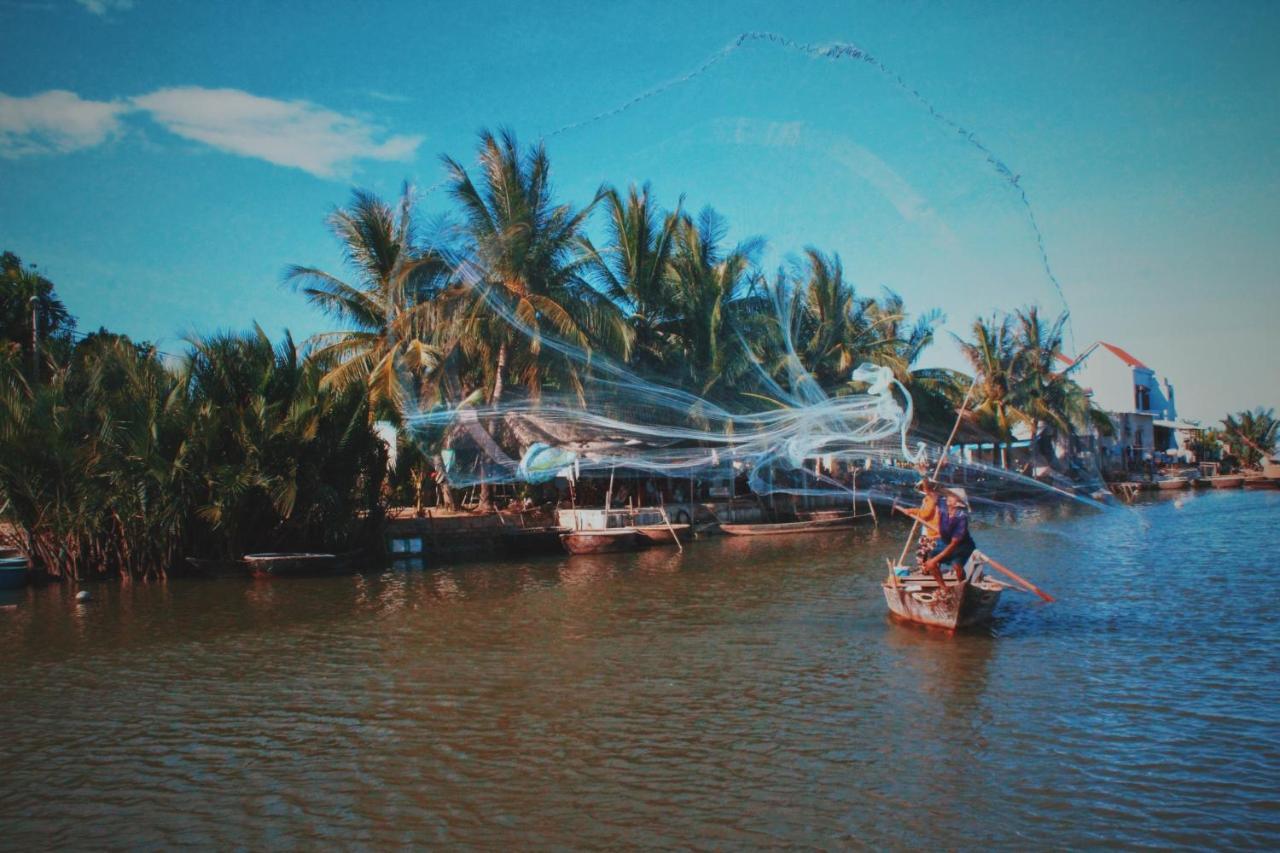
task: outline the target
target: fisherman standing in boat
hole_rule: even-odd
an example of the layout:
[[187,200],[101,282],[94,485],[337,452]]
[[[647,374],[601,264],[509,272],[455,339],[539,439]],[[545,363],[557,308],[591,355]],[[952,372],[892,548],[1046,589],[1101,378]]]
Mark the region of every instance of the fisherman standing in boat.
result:
[[936,482],[924,476],[916,486],[923,494],[922,502],[919,508],[902,507],[895,503],[893,509],[915,519],[922,526],[916,557],[917,566],[922,567],[927,559],[931,557],[936,547],[938,536],[941,496]]
[[964,566],[976,549],[976,545],[969,531],[968,497],[963,489],[946,489],[946,500],[939,517],[938,544],[933,555],[925,562],[924,568],[931,573],[939,573],[942,565],[953,565],[958,582],[965,579]]

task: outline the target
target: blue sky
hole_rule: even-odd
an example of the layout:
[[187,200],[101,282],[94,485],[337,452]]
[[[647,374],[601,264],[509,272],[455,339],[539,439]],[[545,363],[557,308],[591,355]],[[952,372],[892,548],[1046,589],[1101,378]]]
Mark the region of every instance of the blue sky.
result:
[[[729,219],[733,237],[765,236],[770,267],[811,243],[842,255],[847,275],[868,293],[892,286],[912,307],[944,309],[949,330],[963,332],[976,315],[1032,302],[1060,310],[1017,193],[976,150],[868,63],[816,59],[764,43],[748,43],[694,79],[606,119],[582,122],[699,66],[744,31],[771,31],[810,44],[854,43],[869,52],[1010,166],[1032,203],[1072,314],[1076,347],[1102,339],[1121,345],[1174,381],[1183,415],[1215,421],[1227,409],[1280,404],[1280,359],[1274,337],[1280,314],[1280,97],[1280,7],[1270,4],[812,4],[800,13],[775,4],[579,3],[190,3],[155,0],[0,0],[6,49],[0,53],[0,245],[41,266],[86,330],[102,324],[177,350],[183,335],[250,324],[303,336],[328,326],[279,282],[290,262],[341,267],[322,218],[358,185],[392,196],[405,179],[424,191],[441,178],[440,153],[471,162],[478,129],[509,124],[526,143],[575,124],[547,141],[560,196],[582,204],[598,184],[650,180],[661,202],[714,206]],[[930,360],[955,364],[955,349],[945,334]],[[421,199],[428,216],[448,207],[437,192]]]

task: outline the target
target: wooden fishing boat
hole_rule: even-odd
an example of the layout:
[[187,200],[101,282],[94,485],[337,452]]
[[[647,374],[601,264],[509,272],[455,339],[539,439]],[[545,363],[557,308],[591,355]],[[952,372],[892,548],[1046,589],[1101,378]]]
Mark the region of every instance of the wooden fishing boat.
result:
[[1245,479],[1243,475],[1215,475],[1201,478],[1198,482],[1215,489],[1233,489],[1242,487]]
[[882,585],[887,605],[894,617],[905,621],[947,629],[965,628],[990,621],[1001,596],[1007,585],[980,574],[961,582],[947,579],[945,593],[940,593],[936,580],[928,575],[913,574],[898,579],[897,584],[886,580]]
[[17,589],[25,586],[28,580],[28,561],[23,557],[17,556],[0,558],[0,589]]
[[1190,485],[1190,480],[1184,477],[1165,477],[1155,480],[1155,485],[1158,490],[1175,490],[1188,488]]
[[232,577],[246,577],[249,573],[249,566],[242,560],[212,559],[205,558],[187,557],[183,560],[186,565],[186,573],[192,576],[207,578]]
[[573,530],[561,534],[560,539],[565,549],[571,554],[585,554],[634,551],[652,544],[633,527],[619,527],[598,529]]
[[553,525],[537,527],[505,527],[500,532],[503,550],[509,554],[520,555],[562,553],[561,536],[569,531],[569,528]]
[[692,529],[690,524],[660,524],[658,525],[641,525],[634,528],[641,537],[647,539],[651,545],[673,545],[677,542],[687,542],[691,537]]
[[244,555],[243,561],[248,567],[251,574],[256,577],[278,577],[332,575],[353,572],[359,564],[363,552],[350,552],[343,554],[285,552],[277,553],[270,552]]
[[1253,473],[1243,475],[1243,486],[1247,489],[1271,489],[1276,487],[1277,481],[1261,474]]
[[757,536],[807,533],[849,528],[854,526],[855,519],[852,515],[838,516],[840,517],[811,519],[791,522],[734,524],[721,522],[720,529],[723,533],[731,535]]

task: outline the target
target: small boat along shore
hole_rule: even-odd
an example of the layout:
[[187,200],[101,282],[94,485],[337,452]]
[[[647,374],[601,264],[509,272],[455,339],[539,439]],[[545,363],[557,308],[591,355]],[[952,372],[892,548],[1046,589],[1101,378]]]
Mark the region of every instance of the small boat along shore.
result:
[[639,535],[653,545],[670,545],[679,542],[688,542],[693,536],[692,524],[661,524],[659,525],[642,525],[635,528]]
[[563,553],[561,536],[571,531],[569,528],[557,525],[535,527],[505,527],[500,530],[502,549],[505,554],[515,556],[539,554]]
[[619,527],[617,528],[591,529],[571,531],[561,534],[561,540],[566,550],[572,555],[632,551],[648,546],[650,542],[634,527]]
[[849,528],[855,525],[856,518],[851,515],[826,518],[813,518],[787,522],[741,523],[742,524],[724,523],[719,524],[720,531],[728,535],[757,536],[810,533]]
[[25,557],[14,554],[6,554],[0,557],[0,589],[18,589],[24,587],[29,579],[29,564]]
[[341,554],[322,553],[272,552],[245,555],[242,560],[254,577],[265,578],[275,577],[328,575],[353,572],[360,566],[366,555],[364,551],[354,551]]
[[1200,478],[1196,485],[1217,489],[1230,489],[1241,488],[1244,484],[1245,479],[1244,475],[1217,475]]

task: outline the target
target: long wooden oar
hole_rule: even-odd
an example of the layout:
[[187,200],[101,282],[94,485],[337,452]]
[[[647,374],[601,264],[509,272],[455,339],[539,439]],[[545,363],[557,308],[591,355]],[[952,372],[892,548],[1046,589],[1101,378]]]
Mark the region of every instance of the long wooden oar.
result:
[[1053,603],[1056,599],[987,555],[983,552],[982,556],[984,561],[991,566],[1014,580],[1020,584],[1027,590],[1034,593],[1046,602]]

